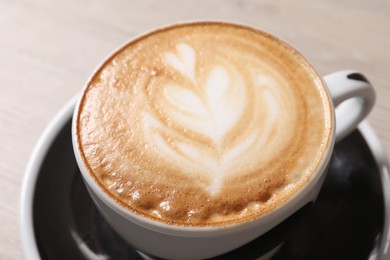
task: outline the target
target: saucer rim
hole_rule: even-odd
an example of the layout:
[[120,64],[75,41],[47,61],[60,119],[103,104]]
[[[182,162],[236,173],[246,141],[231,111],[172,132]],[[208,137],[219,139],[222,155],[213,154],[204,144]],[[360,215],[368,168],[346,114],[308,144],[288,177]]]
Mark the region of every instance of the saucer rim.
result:
[[[28,162],[25,172],[22,185],[20,203],[20,235],[23,253],[26,259],[41,259],[35,235],[33,221],[33,204],[35,188],[42,164],[52,144],[57,137],[59,133],[66,123],[72,117],[75,105],[79,97],[78,93],[64,106],[57,113],[47,126],[36,144]],[[371,254],[369,259],[383,259],[390,258],[390,173],[389,163],[380,140],[367,120],[363,120],[357,127],[367,144],[377,166],[380,175],[382,187],[382,191],[384,202],[384,218],[383,229],[381,237],[381,241]]]
[[20,235],[23,253],[26,259],[41,259],[41,256],[39,252],[34,230],[33,219],[33,204],[35,188],[40,171],[42,165],[50,147],[57,137],[59,133],[69,119],[73,114],[74,107],[80,95],[76,95],[61,108],[47,126],[39,138],[34,148],[29,160],[26,168],[22,185],[20,203]]

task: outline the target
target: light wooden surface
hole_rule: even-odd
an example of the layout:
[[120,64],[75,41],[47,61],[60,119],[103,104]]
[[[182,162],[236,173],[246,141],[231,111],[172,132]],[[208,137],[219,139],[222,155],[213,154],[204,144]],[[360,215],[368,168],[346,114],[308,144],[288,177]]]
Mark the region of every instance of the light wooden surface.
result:
[[24,171],[33,148],[45,127],[60,108],[83,87],[84,83],[97,65],[111,52],[131,37],[157,26],[191,19],[214,19],[241,22],[266,30],[283,38],[299,49],[317,68],[324,75],[337,70],[353,68],[365,73],[377,91],[377,104],[368,119],[380,138],[389,155],[390,148],[390,1],[384,0],[365,1],[361,0],[328,0],[324,1],[298,0],[293,1],[273,0],[248,0],[214,1],[200,0],[196,1],[118,0],[111,1],[73,0],[69,1],[45,0],[28,1],[18,0],[0,0],[0,135],[2,139],[0,154],[0,259],[23,259],[19,235],[19,200]]

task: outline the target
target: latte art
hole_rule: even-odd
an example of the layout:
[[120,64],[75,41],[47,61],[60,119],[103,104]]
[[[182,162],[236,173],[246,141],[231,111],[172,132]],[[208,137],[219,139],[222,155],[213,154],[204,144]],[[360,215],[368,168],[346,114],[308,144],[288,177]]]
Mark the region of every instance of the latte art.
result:
[[287,46],[265,34],[238,26],[208,23],[177,26],[152,33],[130,43],[113,56],[94,76],[83,95],[78,116],[77,125],[79,149],[91,174],[107,193],[129,210],[164,222],[182,225],[205,226],[239,222],[265,214],[287,200],[311,178],[318,166],[329,142],[331,119],[328,97],[321,82],[308,64]]
[[[278,120],[288,108],[281,108],[286,93],[277,93],[271,88],[283,89],[270,79],[254,69],[256,64],[247,63],[244,68],[232,60],[224,60],[223,64],[209,64],[211,69],[203,73],[199,70],[204,66],[197,56],[194,49],[189,44],[177,44],[176,52],[167,52],[163,56],[167,64],[171,66],[177,75],[163,84],[156,86],[152,83],[148,86],[140,86],[140,90],[150,88],[158,88],[157,93],[153,93],[153,103],[162,108],[152,113],[144,113],[144,129],[148,144],[152,145],[158,154],[164,154],[165,160],[170,160],[170,163],[180,162],[181,171],[197,181],[200,186],[211,195],[216,195],[220,190],[224,179],[236,174],[240,175],[246,172],[246,168],[251,162],[261,163],[265,158],[257,155],[262,153],[270,155],[275,148],[275,137],[283,138],[281,130],[288,126],[288,120]],[[247,78],[245,74],[252,75]],[[239,164],[241,169],[236,169]],[[183,78],[178,81],[179,76]]]

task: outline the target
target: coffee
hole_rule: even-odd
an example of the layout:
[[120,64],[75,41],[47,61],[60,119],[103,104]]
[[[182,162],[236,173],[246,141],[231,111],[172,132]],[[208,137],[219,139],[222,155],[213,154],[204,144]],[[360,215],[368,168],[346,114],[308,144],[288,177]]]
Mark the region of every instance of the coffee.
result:
[[289,199],[302,188],[317,170],[329,146],[333,126],[330,99],[320,77],[302,56],[283,42],[265,33],[242,26],[211,22],[178,25],[158,30],[138,38],[126,45],[105,62],[92,78],[82,96],[76,120],[76,140],[81,157],[89,172],[104,191],[121,205],[131,211],[149,218],[170,224],[188,226],[221,226],[233,223],[240,223],[267,214]]

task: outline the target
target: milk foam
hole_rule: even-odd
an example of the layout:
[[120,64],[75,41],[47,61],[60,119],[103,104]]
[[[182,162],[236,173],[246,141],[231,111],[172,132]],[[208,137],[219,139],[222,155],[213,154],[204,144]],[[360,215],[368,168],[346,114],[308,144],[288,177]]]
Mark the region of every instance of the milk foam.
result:
[[[171,52],[164,53],[165,60],[178,72],[188,79],[187,85],[181,85],[174,81],[168,82],[161,86],[164,90],[161,102],[167,115],[172,123],[207,139],[204,144],[194,143],[191,137],[178,132],[174,133],[160,121],[157,114],[154,118],[149,112],[145,114],[144,125],[149,143],[153,144],[164,155],[169,155],[171,162],[181,161],[182,172],[197,180],[197,175],[201,175],[205,181],[199,184],[212,195],[219,193],[224,179],[233,174],[239,174],[234,166],[249,157],[253,157],[269,146],[268,150],[278,148],[273,146],[268,134],[272,131],[280,131],[284,126],[285,121],[275,119],[286,116],[282,113],[283,100],[278,100],[278,93],[282,88],[264,76],[259,77],[268,80],[262,84],[257,84],[252,91],[256,98],[256,104],[249,104],[248,91],[242,74],[243,68],[229,74],[226,68],[221,64],[215,64],[211,67],[209,72],[203,80],[197,77],[196,68],[196,52],[189,44],[179,43],[176,47],[177,53]],[[258,125],[249,128],[239,140],[235,142],[229,139],[228,132],[243,127],[241,121],[249,112],[253,114],[248,123],[258,120]],[[200,167],[202,169],[195,172],[192,170]],[[161,132],[165,133],[166,139],[162,137]],[[178,134],[183,138],[177,139]],[[266,110],[260,114],[260,110]]]
[[115,55],[93,78],[83,96],[78,119],[78,138],[84,159],[91,173],[108,193],[130,210],[167,222],[182,225],[213,225],[239,221],[266,213],[289,197],[307,181],[318,166],[329,142],[331,116],[328,99],[322,85],[317,85],[309,66],[293,51],[275,40],[251,30],[239,27],[216,24],[200,24],[163,30],[131,43]]

